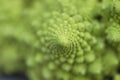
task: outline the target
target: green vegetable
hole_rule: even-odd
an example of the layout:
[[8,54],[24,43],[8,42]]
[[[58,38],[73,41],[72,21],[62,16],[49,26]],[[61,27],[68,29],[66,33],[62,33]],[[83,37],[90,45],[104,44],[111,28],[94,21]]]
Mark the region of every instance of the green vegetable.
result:
[[118,70],[120,65],[120,7],[120,1],[118,0],[60,0],[10,0],[12,1],[6,0],[1,0],[0,3],[0,61],[0,69],[7,74],[12,74],[12,73],[21,71],[28,75],[30,80],[104,80],[106,76],[112,76],[115,80],[119,80],[119,74],[120,74]]

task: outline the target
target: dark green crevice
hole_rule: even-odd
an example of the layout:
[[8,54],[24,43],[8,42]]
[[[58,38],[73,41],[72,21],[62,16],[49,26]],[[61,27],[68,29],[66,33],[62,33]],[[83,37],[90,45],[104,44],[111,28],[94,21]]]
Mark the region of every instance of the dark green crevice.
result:
[[118,66],[117,73],[120,74],[120,66]]
[[95,14],[94,19],[100,22],[104,21],[103,20],[103,19],[102,15],[96,15]]
[[104,80],[114,80],[113,77],[114,76],[112,76],[108,75],[110,76],[106,76],[105,75]]
[[103,2],[103,0],[98,0],[98,2]]

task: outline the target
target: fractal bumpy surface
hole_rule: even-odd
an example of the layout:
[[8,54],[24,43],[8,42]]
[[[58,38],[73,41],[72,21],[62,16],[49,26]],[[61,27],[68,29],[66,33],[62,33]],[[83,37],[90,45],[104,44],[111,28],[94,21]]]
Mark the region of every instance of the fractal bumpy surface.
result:
[[29,80],[120,80],[120,0],[28,0],[0,0],[0,58],[0,68],[1,74],[4,73],[8,75],[21,72],[28,76]]

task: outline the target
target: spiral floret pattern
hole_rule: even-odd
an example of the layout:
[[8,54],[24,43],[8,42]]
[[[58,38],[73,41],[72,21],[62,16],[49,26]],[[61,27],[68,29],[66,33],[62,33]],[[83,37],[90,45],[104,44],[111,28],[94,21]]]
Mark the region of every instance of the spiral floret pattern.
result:
[[108,23],[108,28],[106,29],[107,39],[110,44],[110,46],[111,44],[113,48],[118,51],[119,54],[120,50],[119,47],[120,49],[119,44],[120,46],[120,10],[119,3],[120,5],[120,0],[114,0],[112,5],[110,6],[112,6],[111,11],[111,16],[109,17],[110,19]]
[[120,42],[120,36],[119,38],[120,34],[120,25],[118,24],[114,23],[109,27],[108,27],[106,31],[108,40],[114,42]]
[[[42,79],[46,79],[52,80],[53,78],[52,76],[56,77],[56,80],[62,79],[67,80],[70,80],[70,75],[83,76],[87,74],[88,73],[93,73],[97,74],[101,72],[99,69],[96,71],[93,69],[95,68],[99,65],[99,60],[96,64],[95,62],[96,58],[97,57],[95,51],[94,53],[94,48],[97,44],[97,39],[92,35],[88,29],[88,28],[92,27],[90,23],[87,19],[81,17],[80,15],[70,16],[65,13],[59,14],[61,13],[55,12],[54,12],[48,17],[51,19],[49,19],[44,23],[43,24],[37,32],[37,36],[39,37],[39,44],[40,52],[42,53],[39,53],[35,56],[42,55],[43,57],[46,56],[48,60],[45,62],[43,58],[43,63],[41,63],[42,67],[41,68],[37,67],[38,68],[35,72],[35,69],[32,73],[31,71],[32,75],[35,73],[39,73],[38,72],[38,69],[41,73],[40,72]],[[44,76],[44,71],[46,71],[49,76],[49,77]],[[50,65],[55,67],[52,68],[52,71],[48,64],[52,64]],[[32,65],[36,66],[34,65],[40,66],[40,62],[39,64],[32,64]],[[33,57],[35,58],[34,60],[37,58]],[[90,64],[94,63],[93,64],[93,65]],[[49,17],[54,17],[52,18]],[[66,75],[68,76],[64,76],[65,75]],[[65,78],[67,77],[67,79]],[[39,63],[39,60],[38,61]],[[94,66],[95,65],[97,66]]]
[[[83,22],[82,20],[79,22],[75,21],[75,17],[77,18],[81,17],[80,18],[82,17],[78,15],[77,16],[71,17],[67,15],[64,13],[60,15],[59,13],[54,14],[53,12],[54,17],[55,16],[56,16],[55,18],[48,21],[48,23],[43,24],[43,27],[37,32],[39,37],[40,37],[40,42],[41,48],[42,46],[44,48],[43,53],[45,49],[45,51],[48,51],[44,53],[48,53],[53,56],[52,57],[56,58],[65,57],[70,57],[70,55],[80,55],[81,57],[86,54],[89,53],[93,54],[92,53],[92,48],[96,42],[96,39],[87,31],[87,27],[86,24],[83,23],[87,23],[88,23],[88,26],[89,24],[89,22],[85,21]],[[58,15],[60,18],[57,17]],[[64,19],[65,17],[66,19],[66,20]],[[90,27],[92,26],[89,26],[89,28]]]
[[115,80],[119,80],[120,66],[120,8],[120,0],[78,0],[21,0],[0,0],[0,74],[2,71],[6,74],[13,74],[17,72],[19,73],[21,72],[26,73],[30,80],[106,80],[110,78],[114,78]]

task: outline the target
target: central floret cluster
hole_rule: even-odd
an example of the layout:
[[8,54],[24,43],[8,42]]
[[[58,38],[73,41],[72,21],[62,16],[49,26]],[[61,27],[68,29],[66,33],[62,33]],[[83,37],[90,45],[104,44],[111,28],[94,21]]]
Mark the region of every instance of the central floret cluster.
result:
[[[92,72],[92,67],[89,66],[96,60],[97,55],[94,51],[95,46],[97,46],[97,39],[91,34],[90,29],[87,29],[92,27],[92,24],[87,20],[81,17],[81,15],[75,15],[71,16],[65,13],[59,14],[61,13],[53,12],[53,13],[49,15],[50,19],[47,19],[45,23],[44,22],[42,26],[40,26],[41,30],[39,30],[38,29],[37,34],[39,38],[39,47],[41,48],[41,52],[47,56],[49,57],[49,61],[46,62],[50,63],[48,62],[52,63],[57,66],[53,68],[55,69],[55,70],[59,68],[63,73],[63,74],[67,74],[66,73],[70,75],[74,74],[75,75],[81,75],[81,76],[85,75],[90,72]],[[63,78],[63,77],[59,75],[58,74],[59,78]],[[102,71],[99,71],[95,73],[99,73]],[[53,74],[54,76],[57,74]],[[43,79],[46,78],[45,76]],[[72,73],[69,73],[70,72]]]

